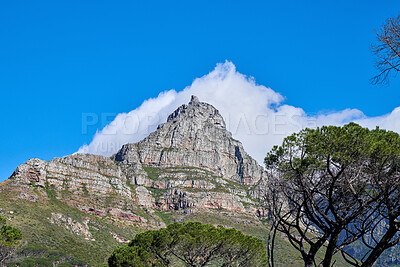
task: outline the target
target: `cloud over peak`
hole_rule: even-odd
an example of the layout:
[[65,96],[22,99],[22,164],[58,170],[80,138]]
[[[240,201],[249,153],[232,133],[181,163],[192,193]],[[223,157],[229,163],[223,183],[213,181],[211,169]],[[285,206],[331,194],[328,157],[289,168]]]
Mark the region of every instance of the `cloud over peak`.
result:
[[210,103],[220,111],[226,122],[228,130],[232,132],[234,138],[240,140],[248,153],[261,163],[266,154],[273,146],[281,143],[284,137],[294,132],[307,127],[315,127],[325,125],[341,125],[353,121],[367,127],[374,128],[378,126],[400,132],[400,107],[395,109],[392,113],[377,117],[367,117],[358,109],[346,109],[338,112],[324,113],[314,116],[308,116],[301,108],[288,105],[283,103],[284,97],[270,88],[256,84],[255,79],[247,76],[236,71],[236,66],[231,62],[227,61],[223,63],[218,63],[213,71],[202,77],[195,79],[192,84],[181,91],[170,90],[161,93],[155,98],[151,98],[143,102],[141,106],[127,113],[119,113],[113,121],[95,134],[91,143],[79,148],[78,153],[89,153],[109,156],[117,152],[122,145],[139,141],[155,130],[159,124],[165,122],[169,114],[181,105],[189,102],[191,95],[199,96],[200,101]]

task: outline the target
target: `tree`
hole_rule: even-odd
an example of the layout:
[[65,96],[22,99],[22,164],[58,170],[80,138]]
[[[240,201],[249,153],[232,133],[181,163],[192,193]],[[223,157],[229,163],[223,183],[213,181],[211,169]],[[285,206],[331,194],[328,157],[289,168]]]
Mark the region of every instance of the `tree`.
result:
[[376,55],[378,59],[376,63],[376,67],[378,71],[378,74],[372,78],[372,84],[383,84],[388,82],[391,75],[396,75],[399,70],[400,72],[400,15],[393,18],[389,18],[386,22],[376,34],[377,38],[378,44],[372,46],[372,52]]
[[[315,129],[305,129],[284,139],[283,145],[274,147],[264,160],[271,175],[270,188],[266,197],[268,207],[271,213],[273,226],[270,236],[269,252],[271,265],[273,265],[273,256],[274,238],[277,231],[285,234],[290,242],[301,254],[306,266],[317,266],[316,257],[317,253],[323,254],[322,266],[331,266],[333,255],[340,251],[347,262],[355,266],[371,266],[383,251],[399,242],[396,234],[400,226],[398,222],[399,213],[400,149],[400,138],[398,134],[377,128],[371,131],[354,123],[350,123],[342,127],[326,126]],[[366,250],[364,261],[352,257],[343,250],[355,241],[364,243]],[[378,235],[375,231],[380,225],[385,230]]]
[[266,257],[264,247],[262,241],[254,237],[245,235],[239,231],[234,229],[227,229],[221,226],[216,227],[206,224],[202,224],[198,222],[190,222],[182,224],[176,223],[170,224],[167,228],[146,231],[137,235],[129,244],[121,246],[114,250],[108,261],[110,266],[172,266],[178,262],[184,263],[187,266],[205,266],[212,263],[218,266],[266,266]]
[[[366,258],[361,266],[372,266],[381,254],[387,249],[394,246],[400,242],[399,229],[400,231],[400,140],[400,136],[396,133],[388,131],[382,130],[378,128],[372,132],[373,140],[371,144],[371,151],[372,159],[369,163],[369,167],[366,174],[372,177],[371,181],[370,190],[380,197],[379,202],[376,203],[373,214],[374,218],[371,223],[369,231],[363,236],[362,241],[365,246],[369,249],[365,254]],[[352,264],[358,266],[358,264]]]
[[16,228],[6,224],[6,219],[0,216],[0,265],[3,265],[7,259],[8,259],[13,255],[20,249],[22,244],[21,243],[22,235],[20,230]]

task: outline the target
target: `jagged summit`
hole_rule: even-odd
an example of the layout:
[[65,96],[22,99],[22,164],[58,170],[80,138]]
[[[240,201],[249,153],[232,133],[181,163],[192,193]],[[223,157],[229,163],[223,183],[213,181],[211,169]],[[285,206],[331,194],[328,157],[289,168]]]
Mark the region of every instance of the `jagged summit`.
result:
[[191,99],[189,103],[189,105],[200,102],[198,97],[194,95],[193,96],[192,94]]
[[252,158],[245,152],[241,143],[233,138],[231,134],[227,129],[223,118],[217,109],[208,103],[200,102],[196,96],[192,96],[191,100],[188,105],[185,104],[181,106],[168,117],[167,122],[160,125],[157,130],[135,145],[130,144],[124,145],[116,155],[115,159],[119,161],[124,161],[130,163],[139,162],[143,164],[166,167],[171,166],[193,166],[207,169],[227,178],[231,179],[243,184],[255,184],[264,174],[263,168]]
[[[168,117],[167,122],[177,123],[179,121],[186,121],[191,124],[195,127],[202,127],[208,123],[220,128],[226,128],[225,121],[216,108],[209,104],[204,102],[200,102],[197,96],[192,96],[190,101],[188,105],[182,105],[176,110]],[[164,124],[161,124],[158,128],[162,128]]]

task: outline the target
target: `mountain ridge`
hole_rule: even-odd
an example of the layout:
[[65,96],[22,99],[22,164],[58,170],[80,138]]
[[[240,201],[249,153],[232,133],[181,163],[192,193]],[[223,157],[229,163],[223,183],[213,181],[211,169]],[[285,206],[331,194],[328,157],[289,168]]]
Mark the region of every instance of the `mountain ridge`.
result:
[[[201,102],[193,95],[190,102],[179,107],[170,115],[165,123],[159,125],[157,129],[139,142],[123,145],[117,153],[110,157],[88,154],[76,154],[47,161],[34,158],[17,167],[9,179],[0,184],[0,190],[6,194],[0,194],[0,213],[9,218],[10,222],[21,228],[28,244],[45,251],[50,249],[49,244],[65,252],[68,257],[72,255],[86,262],[101,263],[111,250],[119,243],[129,241],[135,233],[148,229],[158,229],[173,221],[195,220],[238,228],[247,233],[260,234],[267,230],[262,220],[265,211],[256,203],[257,191],[263,190],[259,185],[268,181],[264,168],[245,152],[241,143],[233,138],[231,133],[226,129],[225,122],[218,110],[210,104]],[[90,247],[78,251],[75,247]],[[70,244],[66,239],[74,240],[74,245]],[[34,232],[39,229],[40,238]],[[60,238],[54,233],[63,233]],[[95,255],[94,250],[101,252]]]

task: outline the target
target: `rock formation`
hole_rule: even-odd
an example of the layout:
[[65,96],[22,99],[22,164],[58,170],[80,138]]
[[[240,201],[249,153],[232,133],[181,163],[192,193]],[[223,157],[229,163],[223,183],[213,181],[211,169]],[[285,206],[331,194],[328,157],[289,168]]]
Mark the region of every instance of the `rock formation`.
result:
[[[125,145],[111,158],[87,154],[78,154],[62,158],[57,158],[48,162],[37,159],[31,159],[26,163],[19,166],[11,177],[14,181],[24,185],[32,185],[44,188],[50,187],[59,193],[63,190],[68,190],[77,195],[91,194],[100,197],[110,194],[115,194],[127,200],[132,200],[139,205],[147,208],[174,209],[223,209],[241,212],[254,212],[254,208],[246,211],[242,203],[255,204],[248,198],[249,186],[255,185],[261,180],[265,180],[266,175],[262,167],[244,151],[242,144],[233,138],[230,132],[226,128],[224,120],[217,109],[209,104],[201,102],[193,95],[188,105],[182,105],[168,117],[167,123],[160,124],[157,130],[138,143]],[[147,188],[152,188],[164,190],[157,200]],[[134,188],[128,185],[138,186]],[[102,210],[108,209],[104,206]]]
[[[54,158],[51,162],[33,158],[18,167],[9,179],[1,184],[0,191],[13,192],[8,197],[0,198],[0,206],[11,201],[19,202],[21,207],[48,203],[52,208],[44,207],[43,212],[51,211],[46,220],[50,227],[62,227],[72,234],[84,237],[86,243],[106,238],[98,233],[103,227],[98,221],[119,225],[107,228],[109,238],[118,241],[131,239],[124,227],[137,227],[145,229],[163,227],[167,221],[164,216],[175,216],[173,220],[185,220],[186,216],[194,216],[203,212],[217,212],[229,214],[232,220],[258,227],[262,226],[257,217],[263,214],[255,198],[259,195],[261,185],[267,183],[266,174],[263,168],[245,152],[241,143],[233,138],[218,110],[209,104],[201,102],[193,95],[188,105],[182,105],[168,117],[166,122],[158,126],[157,130],[138,143],[125,145],[114,155],[110,157],[86,154],[76,154],[62,158]],[[63,205],[76,209],[83,214],[77,217],[71,217],[75,212],[64,214],[67,209]],[[52,209],[63,206],[57,211]]]
[[124,145],[120,151],[115,155],[115,160],[122,162],[135,164],[139,162],[142,164],[161,167],[187,166],[203,168],[225,178],[230,179],[244,185],[255,185],[264,175],[264,170],[258,163],[245,152],[241,143],[233,138],[230,132],[226,128],[224,120],[217,109],[209,104],[200,102],[196,96],[192,96],[192,98],[188,105],[183,105],[170,115],[166,123],[160,125],[155,132],[151,133],[148,137],[136,144],[130,144]]
[[[167,122],[160,125],[157,130],[138,143],[125,145],[111,158],[87,154],[78,154],[62,158],[57,158],[48,162],[37,159],[31,159],[26,163],[19,166],[10,178],[15,181],[24,185],[32,185],[44,188],[51,187],[57,192],[68,189],[76,194],[90,194],[100,197],[109,194],[116,194],[125,199],[134,201],[141,206],[148,208],[157,206],[162,209],[197,209],[201,208],[233,210],[239,212],[246,212],[242,202],[254,204],[247,196],[249,187],[256,184],[266,177],[263,168],[245,152],[241,143],[233,138],[230,132],[226,128],[224,120],[217,109],[209,104],[201,102],[194,95],[188,105],[181,106],[169,116]],[[146,187],[165,190],[157,201]],[[202,191],[194,192],[195,188]],[[138,186],[134,188],[128,185]]]

